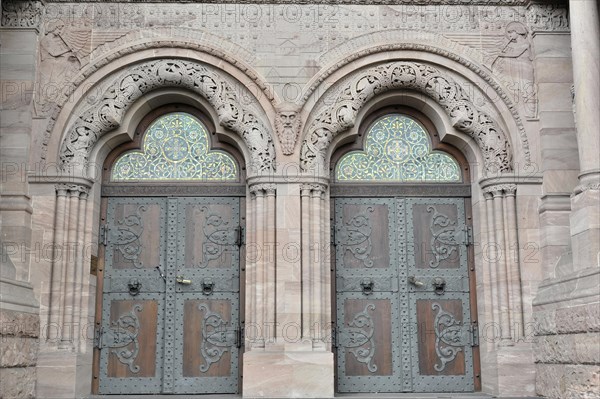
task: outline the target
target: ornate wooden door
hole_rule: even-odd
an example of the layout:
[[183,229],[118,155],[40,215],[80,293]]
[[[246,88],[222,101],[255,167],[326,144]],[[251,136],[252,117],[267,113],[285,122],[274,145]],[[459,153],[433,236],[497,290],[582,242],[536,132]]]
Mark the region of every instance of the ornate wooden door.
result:
[[336,318],[337,386],[339,392],[451,392],[470,391],[474,390],[472,345],[474,345],[470,316],[468,258],[468,230],[465,222],[464,199],[420,198],[336,198],[335,203],[335,250],[337,314]]
[[214,197],[183,198],[108,198],[106,223],[101,237],[105,248],[101,327],[96,333],[96,346],[99,350],[99,394],[130,393],[234,393],[238,391],[238,352],[241,344],[239,310],[239,249],[241,236],[239,199]]

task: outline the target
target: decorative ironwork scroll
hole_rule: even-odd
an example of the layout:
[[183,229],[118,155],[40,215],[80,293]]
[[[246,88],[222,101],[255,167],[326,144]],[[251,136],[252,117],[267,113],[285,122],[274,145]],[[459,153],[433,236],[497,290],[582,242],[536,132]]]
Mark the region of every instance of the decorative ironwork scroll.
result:
[[347,350],[353,354],[358,362],[366,364],[369,372],[373,373],[377,371],[378,367],[373,363],[373,359],[375,352],[375,343],[374,339],[375,325],[373,320],[369,312],[375,310],[375,305],[369,302],[363,311],[356,314],[348,325],[350,327],[343,330],[341,346],[349,349]]
[[146,211],[146,205],[140,205],[137,209],[135,214],[129,215],[120,220],[117,220],[116,233],[111,235],[111,243],[115,245],[115,250],[118,250],[125,259],[133,263],[135,268],[141,268],[143,266],[139,259],[143,247],[140,241],[140,238],[144,229],[143,219],[141,213]]
[[338,163],[336,170],[336,179],[342,181],[389,181],[406,182],[425,181],[448,182],[461,182],[461,174],[458,164],[450,155],[440,152],[432,152],[429,136],[423,127],[411,118],[398,114],[390,114],[379,119],[372,125],[367,134],[364,151],[354,151],[344,155]]
[[354,216],[343,225],[338,231],[339,239],[338,243],[342,246],[341,251],[343,253],[350,251],[355,258],[362,261],[365,267],[369,268],[373,266],[373,261],[369,259],[372,249],[372,243],[371,239],[372,227],[371,221],[366,212],[373,212],[374,208],[369,205],[365,211]]
[[450,220],[448,216],[441,213],[433,206],[427,206],[427,212],[429,213],[433,212],[433,215],[430,226],[431,238],[430,245],[433,255],[436,257],[428,263],[431,268],[437,268],[440,264],[440,262],[450,258],[454,252],[456,252],[460,243],[457,238],[457,230],[455,226],[455,222]]
[[205,313],[202,320],[201,329],[203,339],[201,345],[201,354],[204,360],[204,364],[200,365],[200,371],[204,373],[208,371],[211,365],[219,361],[225,352],[234,344],[235,336],[235,332],[226,329],[227,321],[223,320],[222,315],[216,312],[212,312],[206,304],[200,304],[198,308]]
[[138,180],[199,180],[214,181],[218,180],[233,181],[237,180],[237,165],[233,158],[224,152],[210,149],[207,130],[202,123],[191,115],[180,112],[166,114],[153,122],[144,135],[143,150],[130,151],[121,156],[114,165],[111,178],[115,181]]
[[232,246],[236,244],[238,233],[238,226],[230,227],[229,222],[224,220],[222,216],[216,213],[208,213],[209,207],[203,206],[200,211],[207,214],[203,228],[203,232],[206,240],[203,244],[202,251],[202,259],[200,263],[194,266],[201,268],[207,267],[209,262],[222,256],[224,252]]
[[431,305],[434,311],[438,311],[434,320],[434,329],[436,338],[435,345],[436,353],[440,362],[434,365],[434,369],[439,372],[443,371],[447,363],[453,361],[456,357],[458,352],[462,352],[464,344],[462,339],[463,331],[462,322],[455,319],[454,315],[444,311],[439,303],[435,302]]
[[[139,365],[133,365],[139,352],[139,346],[138,337],[140,330],[140,323],[136,313],[142,311],[143,306],[139,304],[135,304],[130,312],[119,317],[117,321],[113,322],[108,330],[104,331],[102,335],[102,345],[112,348],[111,353],[115,354],[120,362],[128,366],[129,370],[133,373],[137,373],[141,370]],[[133,343],[133,349],[127,348]]]

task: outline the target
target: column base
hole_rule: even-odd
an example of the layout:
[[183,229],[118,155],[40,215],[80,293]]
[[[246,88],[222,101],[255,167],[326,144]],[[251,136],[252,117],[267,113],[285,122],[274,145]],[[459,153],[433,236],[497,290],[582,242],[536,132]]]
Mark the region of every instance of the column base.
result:
[[243,398],[249,398],[332,398],[334,394],[334,370],[333,353],[323,351],[291,350],[286,346],[286,351],[266,348],[266,350],[252,350],[243,354]]

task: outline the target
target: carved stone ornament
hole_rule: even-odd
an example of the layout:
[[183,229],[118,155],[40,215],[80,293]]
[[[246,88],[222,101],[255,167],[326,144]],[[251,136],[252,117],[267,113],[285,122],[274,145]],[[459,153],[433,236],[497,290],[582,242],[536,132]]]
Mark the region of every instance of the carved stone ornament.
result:
[[537,89],[535,83],[533,61],[533,55],[530,34],[526,26],[520,22],[516,21],[511,21],[505,28],[505,39],[499,46],[499,51],[491,65],[491,69],[494,75],[499,77],[503,84],[512,95],[515,102],[523,104],[523,112],[527,118],[532,119],[537,117]]
[[334,137],[354,126],[358,112],[367,102],[376,96],[391,90],[410,89],[423,93],[441,105],[450,118],[454,127],[473,138],[480,149],[484,159],[484,170],[485,174],[512,170],[512,154],[509,142],[505,134],[494,120],[486,113],[476,107],[461,86],[451,77],[429,65],[411,62],[395,62],[381,65],[356,73],[331,89],[335,91],[339,87],[338,94],[332,105],[323,106],[313,121],[308,125],[306,137],[302,144],[301,155],[301,164],[303,171],[326,170],[325,154]]
[[566,2],[561,3],[557,2],[553,3],[544,3],[540,4],[532,2],[527,9],[527,21],[532,31],[559,31],[564,32],[570,30],[569,23],[569,17]]
[[510,184],[499,184],[487,187],[485,187],[482,191],[486,194],[495,194],[493,193],[503,194],[514,195],[516,192],[517,187],[516,184],[512,184],[508,183]]
[[22,28],[33,28],[37,29],[39,27],[43,6],[41,1],[33,1],[6,0],[2,2],[1,27]]
[[[325,4],[386,5],[402,4],[421,5],[463,5],[469,0],[366,0],[274,0],[266,0],[259,3],[272,4]],[[529,0],[471,0],[472,5],[525,5]],[[224,3],[247,4],[256,4],[257,0],[178,0],[179,3]],[[139,0],[87,0],[91,3],[99,2],[114,3],[132,3],[139,2]],[[144,3],[164,3],[166,0],[145,0]],[[74,0],[52,0],[52,2],[59,3],[69,3]]]
[[279,140],[284,155],[291,155],[294,151],[295,146],[301,127],[301,120],[298,111],[298,107],[292,104],[286,103],[279,107],[275,119],[275,127]]
[[60,151],[60,166],[66,171],[75,168],[85,168],[89,161],[90,150],[102,135],[120,126],[125,113],[132,104],[146,93],[159,88],[168,87],[181,87],[192,91],[202,96],[213,106],[218,115],[218,121],[220,125],[240,135],[251,154],[251,170],[256,171],[272,171],[275,158],[274,147],[270,133],[266,126],[256,115],[252,108],[242,104],[235,89],[226,77],[206,65],[185,60],[171,59],[163,59],[144,63],[130,68],[127,73],[114,80],[101,95],[98,101],[89,101],[92,105],[81,113],[69,129]]

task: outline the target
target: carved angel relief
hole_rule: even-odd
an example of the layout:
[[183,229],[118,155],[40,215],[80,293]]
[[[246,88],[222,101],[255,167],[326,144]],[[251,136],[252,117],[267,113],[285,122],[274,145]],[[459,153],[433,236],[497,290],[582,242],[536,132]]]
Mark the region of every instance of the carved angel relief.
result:
[[296,106],[292,104],[285,104],[279,108],[279,109],[275,119],[275,127],[282,149],[283,155],[291,155],[294,151],[295,146],[301,127],[301,119]]
[[46,31],[40,42],[40,56],[39,89],[34,103],[36,115],[45,115],[49,113],[56,101],[65,92],[73,78],[87,62],[86,58],[91,50],[91,30],[65,24],[62,20],[48,22],[46,26]]
[[506,39],[501,45],[501,50],[492,63],[491,68],[492,72],[498,76],[508,90],[513,96],[513,100],[517,103],[523,104],[526,118],[535,118],[537,115],[537,92],[534,79],[534,74],[532,50],[528,29],[521,22],[513,21],[506,26]]

